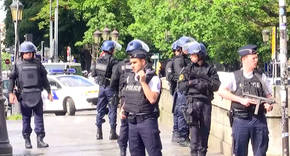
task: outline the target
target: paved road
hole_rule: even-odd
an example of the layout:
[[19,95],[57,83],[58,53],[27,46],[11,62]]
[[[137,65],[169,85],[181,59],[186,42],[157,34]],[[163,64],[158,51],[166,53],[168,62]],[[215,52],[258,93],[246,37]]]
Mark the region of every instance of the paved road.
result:
[[[28,150],[24,148],[24,142],[22,138],[21,131],[21,121],[7,121],[8,132],[9,136],[10,143],[13,147],[13,156],[43,156],[41,155],[49,156],[119,156],[119,150],[116,141],[112,141],[108,139],[109,135],[109,126],[108,122],[105,123],[103,129],[103,140],[96,140],[95,111],[87,111],[83,112],[79,112],[74,116],[57,116],[50,114],[45,114],[45,120],[46,136],[45,141],[49,143],[50,147],[45,149],[36,149],[36,137],[34,132],[31,137],[33,146],[33,149]],[[161,122],[160,127],[163,148],[162,152],[164,156],[189,156],[189,148],[181,147],[176,144],[171,142],[171,131],[169,126],[164,125],[163,126]],[[209,152],[208,156],[219,156],[221,155]],[[108,121],[107,117],[105,121]]]

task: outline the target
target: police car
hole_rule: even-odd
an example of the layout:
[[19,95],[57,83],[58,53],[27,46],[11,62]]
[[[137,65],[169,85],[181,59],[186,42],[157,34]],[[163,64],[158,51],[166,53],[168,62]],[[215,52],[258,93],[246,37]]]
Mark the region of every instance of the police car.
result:
[[42,93],[42,97],[44,105],[44,112],[52,112],[58,115],[64,115],[66,114],[71,115],[75,115],[75,111],[82,110],[95,109],[97,101],[99,89],[99,86],[90,80],[82,76],[76,75],[66,75],[63,74],[59,75],[48,75],[48,79],[50,84],[53,98],[52,102],[48,100],[47,96],[47,92],[45,89]]

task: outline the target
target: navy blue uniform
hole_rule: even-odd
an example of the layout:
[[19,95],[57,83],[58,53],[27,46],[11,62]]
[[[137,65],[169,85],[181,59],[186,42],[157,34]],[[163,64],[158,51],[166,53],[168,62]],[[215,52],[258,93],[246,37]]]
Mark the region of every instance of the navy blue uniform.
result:
[[[117,106],[114,102],[114,98],[112,97],[116,96],[116,92],[109,86],[110,84],[110,79],[112,74],[112,70],[114,65],[117,64],[117,60],[114,59],[111,54],[107,53],[105,53],[105,54],[97,59],[96,67],[96,71],[93,71],[92,77],[93,76],[94,76],[96,81],[99,85],[100,86],[98,98],[97,107],[96,125],[100,130],[103,122],[103,118],[107,112],[107,107],[108,105],[109,113],[109,117],[111,129],[115,131],[116,127],[117,110]],[[102,139],[102,137],[99,138]]]
[[[267,153],[269,139],[268,135],[269,133],[266,119],[265,114],[265,109],[263,105],[260,105],[259,110],[257,115],[254,115],[255,105],[251,105],[248,107],[246,107],[237,102],[232,102],[231,108],[234,114],[233,127],[232,127],[234,142],[234,152],[236,156],[244,156],[248,155],[248,145],[250,138],[251,140],[253,152],[255,156],[266,156],[266,151]],[[241,97],[243,92],[254,95],[262,97],[266,97],[266,93],[262,86],[263,86],[259,75],[255,70],[252,78],[245,78],[241,69],[233,73],[236,81],[237,90],[232,93]]]
[[[124,91],[125,99],[124,110],[129,113],[128,117],[129,127],[129,145],[131,156],[145,156],[145,148],[150,156],[160,156],[162,155],[161,151],[162,147],[160,138],[157,118],[159,116],[158,103],[152,104],[148,101],[144,94],[142,87],[139,81],[135,77],[135,73],[131,73],[128,78],[127,84]],[[146,83],[149,84],[154,74],[154,71],[150,74],[146,71]]]
[[23,125],[22,135],[25,138],[29,137],[32,132],[31,123],[32,112],[34,116],[35,129],[34,130],[37,136],[45,137],[45,132],[43,118],[43,103],[41,97],[41,91],[45,88],[49,94],[51,90],[47,77],[47,72],[44,67],[39,61],[33,59],[28,61],[26,60],[18,60],[16,64],[12,70],[10,77],[10,82],[9,93],[13,92],[15,86],[17,86],[17,90],[16,92],[17,98],[20,103]]
[[[173,107],[173,115],[174,113],[173,120],[174,120],[173,123],[174,123],[173,128],[173,135],[177,135],[177,141],[181,143],[181,144],[184,143],[184,145],[188,142],[189,134],[189,126],[188,126],[184,117],[182,111],[186,105],[186,98],[184,94],[185,93],[181,91],[176,88],[173,95],[174,100]],[[190,64],[189,58],[188,60],[185,55],[178,55],[180,56],[175,56],[173,59],[173,70],[174,76],[172,84],[173,83],[177,83],[179,75],[186,66],[188,64]]]
[[[130,72],[131,73],[132,73],[132,69],[130,63],[129,64],[129,59],[125,59],[117,64],[113,69],[113,73],[111,79],[110,87],[114,89],[115,91],[119,91],[119,96],[121,100],[121,105],[125,104],[124,103],[124,99],[123,90],[126,84],[127,78]],[[118,143],[122,154],[123,151],[123,155],[125,155],[127,147],[128,141],[128,136],[129,128],[127,118],[123,119],[121,119],[121,123],[118,141]]]
[[211,118],[211,108],[212,110],[211,101],[213,98],[213,92],[218,90],[220,82],[216,69],[212,66],[204,62],[201,66],[195,63],[192,63],[186,67],[182,73],[179,78],[179,89],[185,93],[187,101],[187,107],[183,112],[188,124],[190,125],[191,139],[190,145],[191,151],[191,156],[205,156],[207,151],[208,145],[208,137],[210,132]]

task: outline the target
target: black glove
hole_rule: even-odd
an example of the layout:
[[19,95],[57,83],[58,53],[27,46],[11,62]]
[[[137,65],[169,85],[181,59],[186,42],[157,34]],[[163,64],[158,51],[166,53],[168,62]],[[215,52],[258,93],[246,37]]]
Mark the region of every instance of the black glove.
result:
[[208,81],[201,79],[197,79],[197,82],[199,83],[195,83],[194,87],[199,90],[201,91],[207,89],[208,89],[209,85]]

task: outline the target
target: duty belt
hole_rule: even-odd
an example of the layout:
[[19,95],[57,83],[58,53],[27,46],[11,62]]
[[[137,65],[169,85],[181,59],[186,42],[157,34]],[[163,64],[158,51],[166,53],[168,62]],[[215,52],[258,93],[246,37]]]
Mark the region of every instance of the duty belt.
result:
[[158,117],[157,113],[143,114],[137,114],[129,113],[128,117],[128,121],[132,124],[135,124],[140,123],[147,119],[152,118],[156,118]]
[[254,116],[257,117],[261,117],[265,114],[264,113],[260,113],[260,111],[258,115],[254,115],[254,112],[249,110],[245,110],[237,109],[233,108],[233,116],[241,119],[250,119]]

